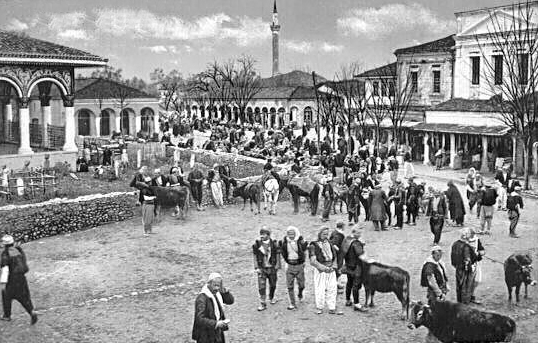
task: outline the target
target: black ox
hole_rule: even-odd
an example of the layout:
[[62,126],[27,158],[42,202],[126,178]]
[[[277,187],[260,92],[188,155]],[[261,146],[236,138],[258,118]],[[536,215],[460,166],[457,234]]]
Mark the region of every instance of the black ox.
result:
[[260,214],[261,196],[261,186],[257,183],[250,183],[241,181],[239,182],[233,178],[229,178],[230,182],[234,188],[232,193],[233,197],[239,197],[243,198],[243,206],[242,210],[244,210],[248,199],[250,202],[250,208],[253,212],[253,202],[257,208],[257,212],[254,214]]
[[[394,292],[402,306],[402,311],[401,318],[403,319],[408,318],[409,312],[409,295],[410,289],[409,287],[410,277],[408,272],[398,267],[387,266],[377,262],[370,262],[362,261],[362,273],[361,277],[363,286],[364,284],[366,298],[365,302],[365,306],[375,307],[373,299],[376,291],[383,293]],[[367,304],[370,299],[370,305]]]
[[427,327],[431,335],[435,336],[442,343],[463,342],[485,343],[488,342],[511,342],[515,335],[516,331],[516,323],[509,317],[496,313],[481,311],[464,304],[447,301],[441,301],[439,302],[434,302],[429,306],[419,302],[413,305],[411,319],[408,328],[413,329],[422,326]]
[[531,278],[532,265],[532,259],[529,254],[513,254],[508,257],[504,263],[505,281],[508,291],[509,302],[512,302],[512,290],[515,286],[516,303],[519,303],[520,297],[519,298],[521,284],[524,284],[525,288],[525,293],[524,297],[528,298],[528,291],[527,289],[528,285],[535,286],[536,282]]
[[190,191],[188,187],[182,186],[165,187],[155,186],[150,186],[151,189],[156,197],[155,202],[155,212],[157,216],[157,220],[160,220],[161,208],[175,208],[175,215],[178,214],[180,219],[184,219],[188,212],[190,195]]

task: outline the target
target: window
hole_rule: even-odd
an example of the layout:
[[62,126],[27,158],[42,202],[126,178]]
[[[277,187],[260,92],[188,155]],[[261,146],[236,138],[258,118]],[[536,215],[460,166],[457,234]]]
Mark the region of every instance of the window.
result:
[[411,92],[413,93],[417,93],[418,91],[418,71],[412,71],[411,74]]
[[391,96],[391,97],[395,96],[395,85],[393,80],[392,80],[388,82],[389,96]]
[[503,56],[501,55],[495,55],[497,56],[493,56],[494,60],[494,84],[497,85],[502,85],[503,83]]
[[479,85],[480,83],[480,57],[478,56],[473,56],[475,57],[471,57],[472,75],[471,80],[473,85]]
[[373,96],[379,96],[379,83],[378,81],[374,81],[373,84]]
[[387,81],[382,81],[381,92],[382,96],[386,97],[388,92],[388,86]]
[[518,59],[519,79],[519,84],[524,85],[528,84],[528,73],[529,59],[529,55],[527,54],[520,54],[519,56],[518,54]]
[[434,70],[433,73],[433,93],[440,93],[441,88],[440,79],[441,72],[438,70]]

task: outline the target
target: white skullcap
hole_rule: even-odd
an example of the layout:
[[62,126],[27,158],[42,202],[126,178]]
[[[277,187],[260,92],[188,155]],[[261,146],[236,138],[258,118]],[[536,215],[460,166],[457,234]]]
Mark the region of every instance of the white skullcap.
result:
[[221,274],[217,273],[213,272],[215,273],[211,273],[208,278],[208,281],[213,281],[211,280],[220,279],[218,278],[222,279],[222,278]]
[[7,235],[7,234],[3,236],[1,240],[4,245],[14,244],[14,239],[11,235]]
[[442,248],[438,245],[434,245],[431,249],[431,251],[432,253],[436,251],[442,251]]

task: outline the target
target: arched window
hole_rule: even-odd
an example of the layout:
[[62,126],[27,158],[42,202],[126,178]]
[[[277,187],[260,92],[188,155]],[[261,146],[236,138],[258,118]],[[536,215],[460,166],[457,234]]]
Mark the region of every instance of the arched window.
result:
[[89,136],[90,134],[90,113],[86,110],[83,109],[79,111],[78,116],[78,135],[85,136]]
[[312,114],[313,116],[312,109],[310,107],[306,107],[304,110],[304,122],[307,123],[312,123]]
[[110,114],[107,110],[103,110],[101,113],[100,130],[100,135],[102,136],[106,136],[110,135]]
[[150,108],[143,108],[141,112],[141,131],[151,135],[153,133],[154,129],[154,113],[152,109]]

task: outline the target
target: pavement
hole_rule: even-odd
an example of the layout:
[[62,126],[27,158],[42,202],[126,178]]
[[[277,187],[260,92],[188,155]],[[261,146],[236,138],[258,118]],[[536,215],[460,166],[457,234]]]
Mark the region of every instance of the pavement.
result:
[[[436,170],[434,166],[426,166],[418,162],[413,163],[416,177],[423,177],[429,179],[434,179],[440,181],[445,181],[447,182],[451,180],[461,185],[465,185],[466,177],[468,169],[455,170],[445,167],[440,170]],[[531,190],[522,190],[521,195],[529,198],[538,199],[538,178],[531,176],[530,181]],[[480,173],[486,181],[494,181],[494,173]],[[522,177],[519,181],[523,184]],[[403,168],[399,171],[403,174]]]

